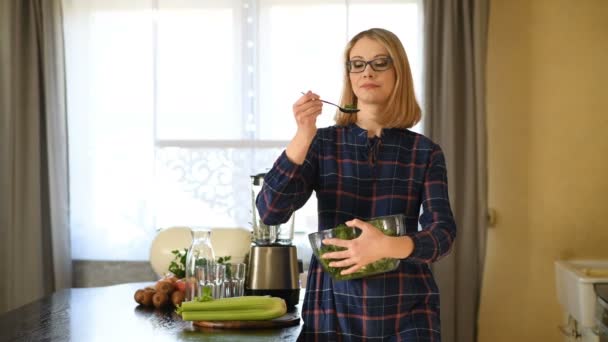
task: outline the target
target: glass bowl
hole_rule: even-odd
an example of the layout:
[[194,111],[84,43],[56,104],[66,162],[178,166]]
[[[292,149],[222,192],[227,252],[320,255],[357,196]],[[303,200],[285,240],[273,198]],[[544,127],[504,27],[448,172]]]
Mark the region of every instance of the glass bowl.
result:
[[[338,259],[324,259],[320,256],[326,252],[339,251],[344,250],[345,248],[332,245],[326,245],[321,242],[327,238],[337,238],[346,240],[350,240],[357,237],[361,234],[361,230],[341,224],[333,228],[309,234],[309,240],[314,254],[326,272],[335,280],[346,280],[362,278],[395,270],[399,266],[400,260],[392,258],[385,258],[365,266],[358,271],[348,275],[341,275],[340,272],[346,268],[343,267],[330,267],[329,263]],[[403,236],[406,232],[404,215],[396,215],[377,217],[366,221],[389,236]]]

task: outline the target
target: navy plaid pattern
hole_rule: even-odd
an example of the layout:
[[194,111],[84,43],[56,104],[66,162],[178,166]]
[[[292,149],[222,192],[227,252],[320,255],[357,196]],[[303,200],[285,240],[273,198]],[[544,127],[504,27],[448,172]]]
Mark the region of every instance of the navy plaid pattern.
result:
[[318,199],[319,230],[331,228],[354,218],[367,220],[373,217],[398,214],[405,214],[407,235],[414,240],[414,250],[408,258],[402,260],[397,270],[368,278],[334,282],[313,255],[310,265],[302,312],[304,325],[300,340],[321,341],[351,341],[368,340],[399,341],[440,341],[439,292],[428,265],[450,252],[456,233],[456,228],[449,202],[445,159],[440,147],[424,136],[405,129],[385,128],[379,138],[368,139],[367,131],[353,124],[348,126],[334,126],[318,130],[302,166],[292,163],[283,152],[265,177],[265,183],[255,203],[265,224],[278,224],[287,221],[292,212],[304,205],[314,190]]

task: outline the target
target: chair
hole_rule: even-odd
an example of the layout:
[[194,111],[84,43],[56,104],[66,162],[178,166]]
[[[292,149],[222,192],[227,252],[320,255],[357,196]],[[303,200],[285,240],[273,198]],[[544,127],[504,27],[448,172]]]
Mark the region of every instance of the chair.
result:
[[[160,230],[153,240],[150,249],[149,260],[153,270],[159,278],[164,276],[168,272],[168,268],[171,262],[174,258],[173,250],[179,250],[188,249],[192,242],[191,228],[179,226],[165,228]],[[211,228],[211,242],[216,258],[230,256],[232,263],[243,262],[249,250],[251,243],[251,232],[243,228]]]

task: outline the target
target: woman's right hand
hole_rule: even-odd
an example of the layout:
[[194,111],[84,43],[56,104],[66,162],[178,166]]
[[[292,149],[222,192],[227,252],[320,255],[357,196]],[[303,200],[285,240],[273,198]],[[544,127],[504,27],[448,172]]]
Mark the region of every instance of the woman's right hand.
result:
[[297,134],[300,134],[310,139],[312,139],[316,133],[317,128],[316,123],[317,116],[321,114],[323,103],[319,100],[320,96],[309,91],[302,96],[294,103],[293,108],[294,117],[297,124]]
[[323,103],[319,99],[318,95],[309,91],[294,103],[293,108],[294,115],[297,125],[297,131],[294,137],[287,146],[286,151],[287,158],[294,163],[300,165],[304,162],[308,149],[313,140],[317,130],[316,123],[317,116],[321,114]]

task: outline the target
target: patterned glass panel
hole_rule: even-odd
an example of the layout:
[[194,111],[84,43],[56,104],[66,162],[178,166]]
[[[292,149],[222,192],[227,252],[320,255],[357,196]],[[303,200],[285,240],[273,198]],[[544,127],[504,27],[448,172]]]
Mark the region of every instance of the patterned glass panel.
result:
[[156,198],[157,226],[164,227],[174,225],[187,225],[217,227],[251,227],[251,187],[250,176],[268,170],[284,148],[249,148],[189,147],[185,148],[175,147],[158,148],[157,157],[156,180],[157,187]]

